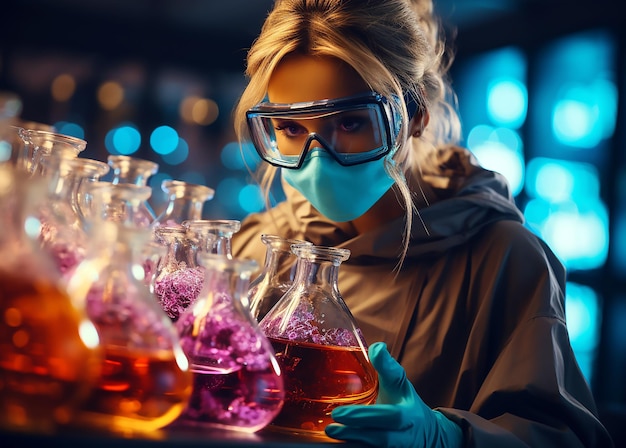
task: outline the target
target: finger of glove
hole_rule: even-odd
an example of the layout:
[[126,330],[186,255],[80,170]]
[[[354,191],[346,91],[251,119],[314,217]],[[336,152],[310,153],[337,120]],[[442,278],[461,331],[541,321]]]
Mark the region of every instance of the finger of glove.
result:
[[379,385],[379,393],[377,403],[398,403],[409,402],[414,399],[416,394],[412,385],[408,380],[404,368],[389,354],[386,344],[382,342],[376,342],[369,347],[368,352],[370,361],[378,373]]
[[331,413],[332,418],[337,422],[348,426],[360,428],[375,428],[389,430],[401,430],[412,426],[414,417],[408,409],[397,405],[389,404],[374,404],[372,405],[350,405],[340,406],[334,409]]
[[408,431],[388,431],[376,429],[367,429],[344,426],[337,424],[329,424],[325,430],[326,434],[332,438],[347,441],[361,442],[378,448],[393,447],[414,447],[413,435]]

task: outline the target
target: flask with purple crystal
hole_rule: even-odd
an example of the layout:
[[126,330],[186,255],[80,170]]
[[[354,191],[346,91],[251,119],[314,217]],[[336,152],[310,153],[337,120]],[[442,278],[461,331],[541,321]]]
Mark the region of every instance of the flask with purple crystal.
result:
[[367,356],[367,345],[357,324],[339,292],[338,283],[338,273],[341,263],[349,258],[350,251],[346,249],[305,244],[294,244],[291,249],[297,257],[295,277],[292,285],[262,320],[259,325],[274,347],[276,357],[283,372],[286,392],[285,403],[281,412],[272,423],[271,427],[276,430],[324,436],[324,427],[333,421],[330,413],[337,405],[373,403],[377,397],[378,383],[377,375]]
[[191,392],[191,374],[176,331],[172,322],[160,307],[145,281],[146,246],[152,241],[152,229],[137,224],[134,219],[141,205],[151,194],[150,187],[131,184],[113,184],[109,182],[94,182],[88,187],[93,200],[91,217],[88,227],[90,246],[86,257],[79,265],[68,282],[67,290],[74,301],[82,304],[99,332],[104,356],[102,372],[95,387],[79,411],[76,421],[78,425],[126,433],[154,431],[167,425],[178,417],[186,405]]
[[255,432],[267,426],[279,412],[283,404],[284,394],[284,383],[270,343],[260,330],[242,300],[248,287],[251,274],[257,269],[256,261],[230,258],[217,254],[201,253],[199,257],[205,269],[205,279],[203,289],[198,298],[180,317],[176,323],[183,349],[189,360],[194,384],[190,402],[177,422],[182,425],[214,427],[247,432]]
[[[166,252],[158,264],[156,276],[154,280],[154,291],[161,306],[168,316],[175,321],[188,306],[195,301],[202,288],[204,277],[204,269],[196,263],[195,246],[193,240],[188,237],[187,229],[179,225],[161,225],[153,229],[157,241],[161,242],[166,248]],[[208,233],[205,244],[212,244],[215,236]]]

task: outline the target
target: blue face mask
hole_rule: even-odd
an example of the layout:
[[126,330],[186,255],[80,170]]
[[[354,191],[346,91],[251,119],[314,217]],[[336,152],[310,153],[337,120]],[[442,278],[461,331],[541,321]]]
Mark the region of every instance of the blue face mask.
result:
[[375,204],[393,185],[394,181],[386,172],[384,166],[384,158],[352,166],[342,166],[331,156],[325,151],[319,148],[314,148],[309,151],[303,164],[300,169],[282,169],[283,179],[302,194],[321,213],[328,218],[336,222],[343,222],[352,220],[361,216]]

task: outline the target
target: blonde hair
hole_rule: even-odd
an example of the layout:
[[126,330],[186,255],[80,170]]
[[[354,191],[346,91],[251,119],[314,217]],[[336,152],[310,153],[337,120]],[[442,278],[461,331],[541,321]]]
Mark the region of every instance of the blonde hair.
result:
[[[246,74],[249,81],[235,109],[235,129],[241,143],[249,138],[245,112],[265,97],[269,80],[275,68],[286,55],[292,53],[333,56],[350,65],[372,89],[385,96],[402,98],[412,97],[418,106],[418,113],[429,112],[429,124],[419,138],[409,138],[406,108],[402,107],[403,124],[398,142],[400,146],[394,156],[395,164],[388,164],[387,169],[394,179],[406,209],[406,230],[402,260],[407,251],[414,209],[412,193],[407,184],[405,174],[410,171],[420,172],[436,147],[459,141],[460,127],[453,93],[446,78],[447,71],[453,58],[447,48],[438,21],[434,18],[432,0],[276,0],[273,8],[266,19],[259,35],[248,52]],[[274,167],[264,162],[258,172],[259,180],[267,198],[276,172]]]

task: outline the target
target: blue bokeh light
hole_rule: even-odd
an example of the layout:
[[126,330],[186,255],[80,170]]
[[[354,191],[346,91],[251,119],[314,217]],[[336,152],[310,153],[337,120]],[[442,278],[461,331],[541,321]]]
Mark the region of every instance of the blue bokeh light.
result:
[[189,155],[189,146],[187,142],[183,138],[179,138],[178,144],[176,148],[173,152],[167,154],[163,154],[161,157],[166,164],[173,165],[179,165],[186,161]]
[[105,146],[110,154],[121,155],[132,155],[139,150],[141,143],[141,136],[136,126],[132,124],[123,124],[110,130],[105,137]]
[[238,196],[238,200],[241,207],[245,212],[250,213],[262,211],[264,207],[264,203],[263,194],[259,186],[252,184],[248,184],[241,189]]
[[76,123],[69,122],[65,121],[59,121],[53,125],[57,132],[61,134],[83,139],[85,138],[85,131],[83,127]]
[[494,124],[512,128],[519,128],[524,122],[526,118],[527,106],[527,92],[526,87],[520,80],[513,78],[503,78],[492,81],[489,85],[487,92],[487,106],[488,114]]
[[169,154],[175,151],[179,143],[179,136],[176,130],[169,126],[160,126],[155,128],[150,135],[150,145],[154,152],[161,155]]
[[593,370],[594,355],[599,341],[599,330],[601,323],[600,315],[601,317],[600,301],[596,292],[590,287],[568,281],[566,288],[566,300],[565,305],[567,327],[572,347],[582,371],[587,380],[590,381],[592,376]]
[[223,165],[232,170],[241,171],[254,171],[258,166],[261,161],[261,159],[251,142],[244,142],[240,148],[239,142],[228,142],[222,149],[220,155]]
[[513,196],[517,196],[522,191],[524,184],[524,157],[522,149],[522,140],[515,130],[504,128],[496,128],[486,125],[477,125],[469,132],[467,140],[467,146],[476,157],[482,166],[493,171],[501,173],[507,180]]

